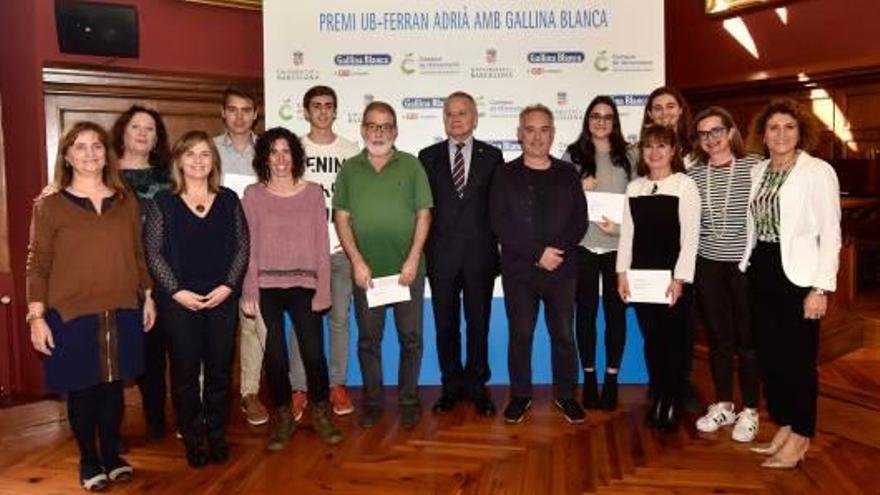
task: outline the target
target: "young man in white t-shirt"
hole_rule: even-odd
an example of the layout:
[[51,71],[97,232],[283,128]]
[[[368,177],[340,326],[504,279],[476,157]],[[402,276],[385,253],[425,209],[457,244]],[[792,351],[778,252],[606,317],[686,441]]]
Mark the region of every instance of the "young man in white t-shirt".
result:
[[[305,93],[303,100],[304,117],[310,124],[309,132],[300,138],[306,154],[306,167],[304,179],[320,184],[324,192],[328,212],[332,211],[332,200],[334,183],[342,162],[360,151],[357,143],[337,135],[333,129],[337,108],[337,97],[333,88],[318,85],[311,88]],[[329,215],[328,226],[331,254],[331,284],[332,306],[329,312],[330,356],[330,401],[335,415],[347,415],[354,411],[353,403],[349,397],[346,388],[349,354],[349,313],[352,296],[352,281],[351,264],[341,246]],[[301,415],[306,405],[306,377],[295,338],[290,341],[290,380],[293,391],[292,406],[295,417]]]

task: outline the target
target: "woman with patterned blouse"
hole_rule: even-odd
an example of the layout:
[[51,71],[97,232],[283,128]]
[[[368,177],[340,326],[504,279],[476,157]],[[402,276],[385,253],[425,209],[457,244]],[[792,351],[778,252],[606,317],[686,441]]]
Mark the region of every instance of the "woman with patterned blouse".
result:
[[[169,184],[168,169],[170,154],[167,131],[161,116],[157,111],[138,105],[133,105],[118,117],[111,130],[112,145],[117,157],[120,175],[126,186],[136,194],[141,204],[152,199],[158,191],[167,189]],[[136,381],[141,391],[147,442],[156,441],[164,435],[166,428],[165,412],[167,353],[167,336],[160,319],[145,337],[144,348],[144,373]]]
[[769,415],[779,428],[769,444],[753,448],[755,452],[771,456],[761,466],[770,468],[793,468],[802,460],[815,433],[817,392],[817,360],[819,321],[826,313],[828,293],[835,290],[839,251],[841,244],[839,186],[835,172],[828,163],[807,153],[817,138],[815,120],[792,99],[771,101],[756,117],[751,134],[752,143],[763,150],[767,158],[753,170],[747,246],[740,268],[747,271],[754,334]]

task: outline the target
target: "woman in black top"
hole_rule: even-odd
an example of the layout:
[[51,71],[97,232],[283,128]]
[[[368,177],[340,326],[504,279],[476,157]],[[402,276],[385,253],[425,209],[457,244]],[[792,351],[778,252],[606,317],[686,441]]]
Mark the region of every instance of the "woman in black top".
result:
[[[219,154],[211,138],[203,131],[190,131],[174,145],[170,190],[160,192],[148,206],[145,239],[148,265],[154,277],[161,317],[168,333],[171,358],[172,384],[179,426],[186,446],[187,462],[194,467],[202,466],[208,461],[225,462],[228,458],[225,430],[228,413],[230,374],[238,315],[237,302],[248,261],[249,247],[248,229],[240,202],[233,191],[219,186],[221,174]],[[200,398],[199,373],[204,368],[204,399]],[[206,438],[208,450],[203,449]]]
[[[158,191],[167,189],[169,184],[168,167],[170,152],[166,128],[160,114],[155,110],[138,105],[133,105],[118,117],[111,130],[112,145],[118,159],[118,166],[122,180],[137,196],[141,204],[153,198]],[[147,441],[156,441],[162,437],[166,429],[165,413],[167,353],[167,335],[160,323],[154,326],[153,330],[144,337],[144,373],[137,380],[142,399]]]
[[635,308],[640,328],[644,337],[645,357],[654,402],[649,417],[649,425],[661,431],[677,429],[680,403],[682,398],[687,356],[689,352],[687,333],[689,286],[693,279],[699,235],[700,197],[695,182],[684,173],[674,130],[665,126],[651,125],[644,128],[640,142],[641,156],[638,166],[639,177],[628,185],[617,260],[618,288],[621,298],[629,303],[631,294],[629,280],[633,270],[660,270],[669,272],[670,282],[665,293],[666,303],[637,302]]

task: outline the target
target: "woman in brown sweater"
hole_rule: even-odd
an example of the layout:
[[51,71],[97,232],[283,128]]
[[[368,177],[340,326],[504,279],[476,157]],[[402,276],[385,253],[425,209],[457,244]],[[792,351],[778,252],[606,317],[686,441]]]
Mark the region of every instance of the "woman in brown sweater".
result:
[[[27,264],[28,320],[33,347],[46,356],[44,362],[47,385],[50,390],[67,394],[68,417],[80,450],[80,478],[83,488],[90,491],[103,490],[110,481],[124,481],[132,478],[133,469],[119,454],[119,432],[123,409],[123,381],[137,377],[143,371],[143,332],[150,329],[155,319],[155,306],[151,297],[151,282],[145,266],[141,238],[141,223],[137,198],[123,187],[115,167],[108,158],[108,135],[99,125],[89,122],[79,122],[61,139],[52,182],[35,201]],[[100,441],[100,451],[96,446],[96,434]]]

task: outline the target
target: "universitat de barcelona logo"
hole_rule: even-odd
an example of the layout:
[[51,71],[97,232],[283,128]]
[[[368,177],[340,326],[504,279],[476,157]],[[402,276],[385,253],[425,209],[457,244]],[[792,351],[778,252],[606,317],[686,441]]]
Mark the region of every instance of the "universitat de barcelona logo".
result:
[[292,59],[294,67],[295,66],[300,66],[302,65],[304,61],[303,52],[301,51],[294,51],[292,55]]
[[488,48],[485,52],[485,60],[487,64],[493,64],[496,62],[497,58],[497,49],[493,48]]

